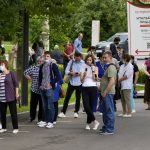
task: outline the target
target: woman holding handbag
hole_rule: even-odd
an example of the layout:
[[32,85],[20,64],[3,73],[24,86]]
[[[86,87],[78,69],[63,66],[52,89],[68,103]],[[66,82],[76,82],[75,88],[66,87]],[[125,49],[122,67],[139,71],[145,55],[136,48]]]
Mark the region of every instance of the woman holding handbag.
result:
[[85,57],[85,64],[86,65],[82,66],[81,74],[82,90],[82,96],[84,108],[87,115],[87,123],[85,128],[86,130],[90,130],[90,124],[92,123],[94,124],[93,129],[93,130],[97,130],[99,123],[95,118],[93,111],[93,101],[96,101],[97,99],[97,85],[96,81],[98,77],[98,68],[93,64],[95,64],[93,55],[89,54]]
[[13,72],[9,70],[9,66],[7,61],[1,61],[0,64],[0,70],[3,72],[0,75],[0,103],[1,109],[0,107],[1,112],[1,116],[2,128],[0,131],[0,133],[3,133],[7,131],[6,126],[6,118],[7,106],[9,106],[9,108],[11,116],[13,128],[13,133],[16,134],[17,134],[19,130],[18,129],[18,120],[17,116],[16,99],[20,98],[19,97],[18,88],[18,82],[16,76]]

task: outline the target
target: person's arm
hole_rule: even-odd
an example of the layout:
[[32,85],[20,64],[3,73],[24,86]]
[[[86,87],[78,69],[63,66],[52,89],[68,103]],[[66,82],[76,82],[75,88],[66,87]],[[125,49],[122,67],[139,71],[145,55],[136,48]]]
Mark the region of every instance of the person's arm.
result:
[[80,52],[80,49],[78,45],[79,45],[79,42],[77,38],[74,43],[74,47],[75,51]]
[[136,73],[135,71],[135,75],[134,86],[136,86],[139,76],[139,71],[137,71]]
[[24,75],[28,80],[32,80],[32,74],[31,76],[32,72],[32,67],[29,68],[24,71]]

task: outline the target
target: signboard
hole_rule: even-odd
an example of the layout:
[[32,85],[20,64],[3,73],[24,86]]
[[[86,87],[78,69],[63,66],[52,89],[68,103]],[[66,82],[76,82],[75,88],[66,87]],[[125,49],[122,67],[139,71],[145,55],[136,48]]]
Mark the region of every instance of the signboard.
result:
[[127,2],[128,12],[128,30],[129,36],[128,34],[129,42],[129,52],[131,55],[138,56],[148,56],[150,52],[150,0],[130,0]]
[[96,20],[93,20],[92,23],[92,39],[91,46],[96,46],[99,42],[100,28],[100,21]]

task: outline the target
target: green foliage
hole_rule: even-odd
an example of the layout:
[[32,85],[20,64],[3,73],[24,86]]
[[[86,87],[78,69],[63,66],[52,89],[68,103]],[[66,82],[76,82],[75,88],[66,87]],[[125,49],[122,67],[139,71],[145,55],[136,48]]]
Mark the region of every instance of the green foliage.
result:
[[139,76],[138,83],[145,83],[146,77],[146,76],[143,70],[140,70],[139,72]]
[[126,5],[126,1],[122,0],[91,0],[84,0],[82,4],[80,8],[79,8],[74,16],[74,22],[72,27],[73,31],[75,31],[76,34],[81,31],[85,32],[84,33],[84,40],[83,38],[84,47],[88,47],[90,45],[91,37],[91,28],[92,20],[100,20],[100,39],[103,40],[107,39],[111,35],[112,35],[117,32],[123,32],[127,31],[127,24]]

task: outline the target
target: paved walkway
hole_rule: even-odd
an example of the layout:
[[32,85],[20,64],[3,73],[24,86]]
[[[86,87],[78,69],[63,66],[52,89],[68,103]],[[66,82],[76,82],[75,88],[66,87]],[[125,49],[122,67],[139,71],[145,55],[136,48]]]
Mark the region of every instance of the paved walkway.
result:
[[[116,130],[114,135],[105,136],[100,135],[97,131],[86,131],[85,129],[86,115],[81,113],[78,119],[73,119],[73,109],[70,109],[67,114],[68,117],[64,119],[58,119],[56,126],[52,129],[38,128],[35,122],[31,123],[26,121],[27,115],[19,116],[19,120],[20,132],[16,135],[12,134],[12,128],[10,122],[8,125],[8,132],[0,135],[0,150],[148,150],[150,143],[150,111],[146,111],[145,108],[146,106],[143,104],[142,99],[136,99],[136,108],[137,112],[134,114],[133,118],[126,118],[116,117]],[[100,122],[102,127],[101,115],[100,117],[97,112],[96,117]],[[118,113],[122,112],[121,111],[121,106],[119,101],[117,105],[118,107]]]

